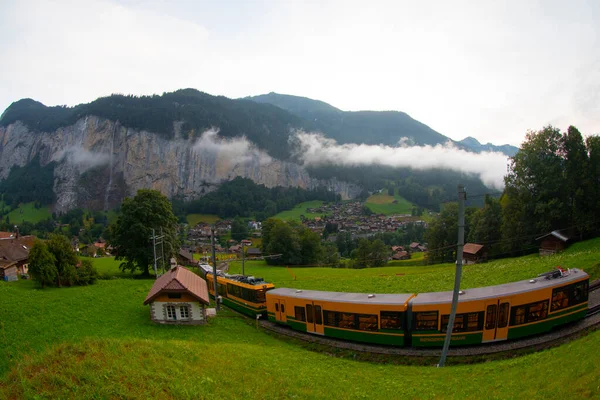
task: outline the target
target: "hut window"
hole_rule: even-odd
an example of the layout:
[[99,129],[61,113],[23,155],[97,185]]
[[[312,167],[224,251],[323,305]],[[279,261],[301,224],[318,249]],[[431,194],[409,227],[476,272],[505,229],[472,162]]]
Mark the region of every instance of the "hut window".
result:
[[168,298],[171,299],[181,299],[181,293],[168,293]]
[[172,320],[176,320],[176,315],[175,306],[171,305],[167,305],[166,307],[167,315],[167,319]]
[[185,306],[180,306],[180,317],[183,319],[189,319],[189,309],[187,305]]

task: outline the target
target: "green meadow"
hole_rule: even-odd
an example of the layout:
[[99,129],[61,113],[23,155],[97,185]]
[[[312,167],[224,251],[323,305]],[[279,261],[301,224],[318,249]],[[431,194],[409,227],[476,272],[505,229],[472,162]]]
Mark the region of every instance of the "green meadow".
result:
[[369,196],[364,204],[373,212],[377,214],[393,215],[394,214],[410,214],[414,206],[413,204],[401,196],[397,195],[391,196],[387,194],[380,193]]
[[305,210],[308,208],[316,208],[324,204],[324,202],[316,200],[314,201],[305,202],[297,204],[293,209],[289,210],[283,211],[275,215],[273,218],[277,218],[283,220],[293,220],[300,221],[300,216],[303,215],[309,219],[313,219],[316,217],[322,217],[323,215],[327,215],[327,213],[322,214],[318,213],[309,213]]
[[7,214],[11,223],[16,224],[21,223],[25,221],[35,223],[51,218],[52,214],[47,206],[43,206],[39,208],[35,208],[35,202],[28,203],[19,205],[19,207]]
[[[353,399],[408,398],[412,399],[467,398],[505,399],[523,398],[538,399],[598,398],[600,381],[600,331],[593,332],[584,337],[554,348],[513,358],[473,364],[460,364],[450,357],[447,368],[435,368],[436,359],[426,360],[418,365],[398,365],[408,362],[400,357],[382,359],[378,363],[363,361],[350,351],[325,350],[265,332],[252,321],[225,309],[203,326],[163,326],[150,323],[149,308],[142,304],[154,280],[128,279],[118,273],[118,263],[109,257],[92,260],[101,273],[116,276],[87,287],[39,289],[32,281],[0,282],[0,399],[112,398],[219,399]],[[392,267],[357,270],[351,269],[295,268],[270,267],[258,262],[247,262],[246,267],[250,273],[261,276],[280,286],[364,292],[397,292],[451,289],[453,277],[453,265],[421,267]],[[583,268],[599,277],[600,239],[574,245],[563,254],[543,259],[533,256],[498,261],[465,267],[463,288],[481,286],[528,278],[558,265]],[[229,266],[234,273],[240,263]]]
[[209,224],[213,224],[219,220],[220,219],[219,217],[215,215],[205,214],[188,214],[186,217],[187,222],[190,227],[195,227],[198,223],[203,222]]

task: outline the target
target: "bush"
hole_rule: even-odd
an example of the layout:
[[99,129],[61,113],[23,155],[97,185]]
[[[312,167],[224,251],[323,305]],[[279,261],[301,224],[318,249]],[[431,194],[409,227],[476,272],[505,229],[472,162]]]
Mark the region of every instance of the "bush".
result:
[[83,286],[95,283],[99,276],[97,271],[90,260],[82,260],[81,264],[76,270],[76,284]]

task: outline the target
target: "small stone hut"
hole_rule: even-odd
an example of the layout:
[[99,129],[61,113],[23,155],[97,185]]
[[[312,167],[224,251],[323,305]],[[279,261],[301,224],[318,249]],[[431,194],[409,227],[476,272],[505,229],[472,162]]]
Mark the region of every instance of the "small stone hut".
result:
[[144,305],[150,304],[150,314],[153,322],[165,324],[201,324],[206,322],[206,307],[209,303],[209,296],[206,282],[196,274],[180,266],[176,266],[157,279],[148,294],[144,302]]

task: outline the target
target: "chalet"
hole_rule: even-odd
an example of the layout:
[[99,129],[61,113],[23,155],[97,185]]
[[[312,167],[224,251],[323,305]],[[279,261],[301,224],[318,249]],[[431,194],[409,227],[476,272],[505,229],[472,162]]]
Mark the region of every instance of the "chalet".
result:
[[16,237],[12,239],[4,239],[0,240],[0,263],[7,265],[10,263],[14,262],[17,270],[18,274],[26,274],[28,271],[28,263],[29,251],[33,244],[35,237],[31,236],[27,236],[23,237]]
[[180,266],[176,266],[157,279],[152,287],[145,300],[143,305],[150,305],[150,315],[153,322],[164,324],[185,324],[192,325],[206,323],[206,307],[209,303],[209,296],[206,282],[196,274]]
[[233,245],[235,246],[230,246],[228,250],[231,253],[240,253],[241,251],[242,246],[240,245]]
[[12,261],[0,260],[0,280],[9,281],[15,281],[19,278],[17,276],[17,272],[16,262]]
[[244,239],[243,241],[242,239],[240,243],[245,246],[249,246],[252,245],[252,241],[250,240]]
[[404,251],[405,251],[404,247],[402,246],[392,246],[391,249],[393,253]]
[[409,247],[411,251],[416,252],[423,251],[421,250],[422,246],[420,243],[416,242],[412,242]]
[[406,251],[397,251],[399,252],[395,252],[392,256],[392,260],[405,260],[410,259],[410,254]]
[[539,251],[540,256],[552,255],[565,249],[568,247],[570,239],[559,231],[553,231],[535,239],[541,241]]
[[249,247],[246,252],[246,255],[249,257],[261,257],[262,255],[261,249],[253,247]]
[[488,252],[486,246],[478,244],[472,243],[466,243],[463,248],[463,264],[473,264],[485,261],[487,261]]
[[0,239],[10,239],[14,238],[14,233],[10,232],[8,232],[0,231]]
[[179,264],[181,265],[190,266],[195,265],[195,261],[193,259],[193,254],[186,250],[180,248],[180,249],[176,257]]

